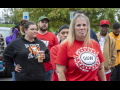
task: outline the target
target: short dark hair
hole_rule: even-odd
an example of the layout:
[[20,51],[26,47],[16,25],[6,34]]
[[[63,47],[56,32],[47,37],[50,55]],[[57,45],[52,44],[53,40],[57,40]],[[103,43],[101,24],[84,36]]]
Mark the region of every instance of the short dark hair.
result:
[[120,24],[116,22],[115,22],[112,27],[114,29],[119,29],[120,28]]
[[84,14],[82,11],[78,10],[74,12],[73,17],[74,17],[76,13],[83,14]]
[[63,29],[69,29],[69,26],[65,24],[63,25],[59,28],[59,32],[58,33]]
[[23,29],[29,30],[28,29],[30,24],[31,25],[36,25],[33,21],[29,21],[25,23]]
[[17,28],[19,32],[20,30],[20,25],[18,24],[14,27],[12,27],[12,33],[13,33],[15,28]]

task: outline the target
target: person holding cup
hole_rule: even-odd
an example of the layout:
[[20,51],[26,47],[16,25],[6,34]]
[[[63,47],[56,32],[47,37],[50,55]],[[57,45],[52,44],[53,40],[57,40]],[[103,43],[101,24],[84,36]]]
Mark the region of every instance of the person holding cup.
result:
[[[3,55],[5,63],[9,70],[13,72],[14,70],[15,72],[15,80],[18,81],[45,81],[45,68],[43,62],[48,62],[49,62],[50,58],[49,51],[48,49],[42,41],[37,39],[36,37],[37,31],[37,27],[35,23],[31,21],[29,21],[25,23],[23,28],[24,30],[25,35],[22,35],[21,38],[13,40],[7,47],[4,51]],[[39,54],[40,54],[42,61],[42,62],[39,62],[38,58]],[[42,53],[37,53],[40,51],[42,51]],[[14,61],[16,64],[16,66],[14,66]]]

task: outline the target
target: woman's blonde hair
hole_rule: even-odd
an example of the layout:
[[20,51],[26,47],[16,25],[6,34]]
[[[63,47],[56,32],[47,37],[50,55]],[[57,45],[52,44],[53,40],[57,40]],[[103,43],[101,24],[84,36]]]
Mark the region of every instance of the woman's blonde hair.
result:
[[87,32],[86,36],[84,40],[84,44],[83,42],[84,46],[87,46],[91,44],[90,39],[90,25],[89,18],[87,16],[79,14],[76,14],[73,18],[70,24],[69,33],[67,37],[61,44],[66,43],[64,42],[68,42],[68,44],[70,47],[73,43],[75,39],[75,28],[74,30],[76,22],[76,21],[78,18],[85,19],[87,23]]

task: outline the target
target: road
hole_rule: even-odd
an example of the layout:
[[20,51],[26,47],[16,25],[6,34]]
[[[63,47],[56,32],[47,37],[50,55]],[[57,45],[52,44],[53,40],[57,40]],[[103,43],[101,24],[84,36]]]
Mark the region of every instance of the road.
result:
[[12,79],[13,78],[2,76],[4,75],[0,75],[0,81],[11,81]]

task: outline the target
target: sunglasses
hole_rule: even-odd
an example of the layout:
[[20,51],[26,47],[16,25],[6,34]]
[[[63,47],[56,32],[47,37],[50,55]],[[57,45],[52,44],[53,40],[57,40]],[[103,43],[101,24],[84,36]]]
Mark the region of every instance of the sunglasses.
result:
[[107,26],[101,25],[101,28],[105,28],[103,27],[107,28],[110,26]]

